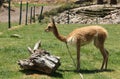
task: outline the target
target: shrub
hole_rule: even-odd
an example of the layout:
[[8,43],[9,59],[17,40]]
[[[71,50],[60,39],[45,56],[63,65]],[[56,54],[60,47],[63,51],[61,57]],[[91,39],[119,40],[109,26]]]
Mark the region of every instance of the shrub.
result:
[[50,16],[57,15],[57,14],[62,12],[66,10],[67,10],[78,7],[78,5],[76,4],[70,3],[68,4],[64,4],[57,8],[50,10],[52,11],[46,12],[45,11],[44,16]]

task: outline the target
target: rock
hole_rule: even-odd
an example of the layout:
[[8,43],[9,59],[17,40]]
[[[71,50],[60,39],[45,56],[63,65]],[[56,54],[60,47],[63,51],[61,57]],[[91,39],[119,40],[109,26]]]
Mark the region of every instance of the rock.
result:
[[22,38],[22,36],[18,34],[13,34],[9,37],[18,38]]
[[[111,11],[109,14],[104,17],[98,17],[94,15],[95,16],[89,16],[85,14],[78,12],[81,10],[81,11],[86,10],[83,6],[83,9],[78,9],[79,8],[70,10],[69,15],[69,23],[72,24],[77,24],[75,23],[82,24],[120,24],[120,9],[116,9]],[[55,16],[55,19],[58,24],[66,24],[68,21],[68,15],[67,11],[63,11],[65,12],[58,14],[60,15]]]

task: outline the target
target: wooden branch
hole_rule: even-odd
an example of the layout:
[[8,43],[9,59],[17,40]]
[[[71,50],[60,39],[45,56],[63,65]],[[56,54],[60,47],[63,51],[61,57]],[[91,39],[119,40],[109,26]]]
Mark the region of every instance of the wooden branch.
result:
[[35,64],[38,66],[43,67],[47,67],[51,69],[53,69],[55,66],[55,64],[48,60],[44,57],[40,58],[39,56],[39,58],[34,60]]
[[35,45],[33,49],[34,52],[35,50],[36,52],[37,48],[38,50],[41,45],[41,41],[39,40]]
[[45,58],[48,60],[52,61],[54,63],[58,63],[60,61],[55,57],[46,55]]
[[32,54],[35,52],[29,47],[28,46],[28,51]]

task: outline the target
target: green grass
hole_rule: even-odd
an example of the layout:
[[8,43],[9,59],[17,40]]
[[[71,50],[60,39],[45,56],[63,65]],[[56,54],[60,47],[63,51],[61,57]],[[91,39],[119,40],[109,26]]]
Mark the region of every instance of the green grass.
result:
[[[45,33],[44,30],[45,26],[48,26],[45,24],[35,24],[22,27],[15,30],[7,30],[6,24],[2,24],[1,22],[0,27],[0,32],[4,32],[2,33],[4,34],[0,35],[0,79],[80,79],[78,73],[74,72],[75,68],[70,58],[66,48],[65,44],[61,42],[54,37],[52,33]],[[120,53],[120,30],[120,25],[101,25],[104,27],[108,30],[109,36],[105,44],[105,46],[108,50],[110,54],[109,56],[108,69],[107,71],[103,71],[103,72],[98,71],[100,68],[102,60],[102,57],[98,49],[97,49],[91,44],[85,46],[81,48],[81,72],[84,78],[85,79],[119,79],[120,77]],[[56,55],[61,57],[61,65],[55,73],[51,75],[46,75],[38,72],[26,71],[21,70],[19,66],[18,66],[16,62],[21,59],[24,59],[29,57],[30,55],[27,49],[28,46],[33,47],[34,45],[38,40],[41,40],[42,42],[42,48],[43,48],[51,52],[51,54]],[[59,30],[61,34],[66,35],[74,29],[86,25],[74,24],[66,25],[68,24],[64,25],[58,25],[58,30]],[[71,51],[74,58],[76,57],[75,47],[70,46]],[[18,34],[22,36],[22,38],[13,38],[9,36],[13,34]],[[34,74],[39,74],[35,76]]]
[[73,4],[75,3],[70,3],[68,4],[62,4],[60,7],[56,8],[53,9],[48,12],[48,11],[44,13],[44,16],[49,16],[47,17],[51,16],[59,14],[57,13],[62,13],[64,11],[68,10],[79,7],[81,5]]
[[[2,24],[0,21],[0,32],[3,32],[7,30],[8,28],[8,23],[3,22]],[[11,27],[17,26],[19,24],[17,23],[11,23]]]
[[[37,7],[42,6],[46,6],[48,4],[40,4],[28,3],[28,6],[31,7],[36,6]],[[20,7],[20,3],[14,3],[13,5],[16,7]],[[24,9],[26,7],[26,3],[23,3],[22,6]]]

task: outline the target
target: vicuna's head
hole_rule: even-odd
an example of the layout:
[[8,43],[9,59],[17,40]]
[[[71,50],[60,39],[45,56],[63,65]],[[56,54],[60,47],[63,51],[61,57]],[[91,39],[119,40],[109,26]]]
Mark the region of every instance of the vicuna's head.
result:
[[46,32],[52,32],[56,30],[56,26],[53,18],[52,17],[50,21],[52,22],[49,23],[45,29]]

